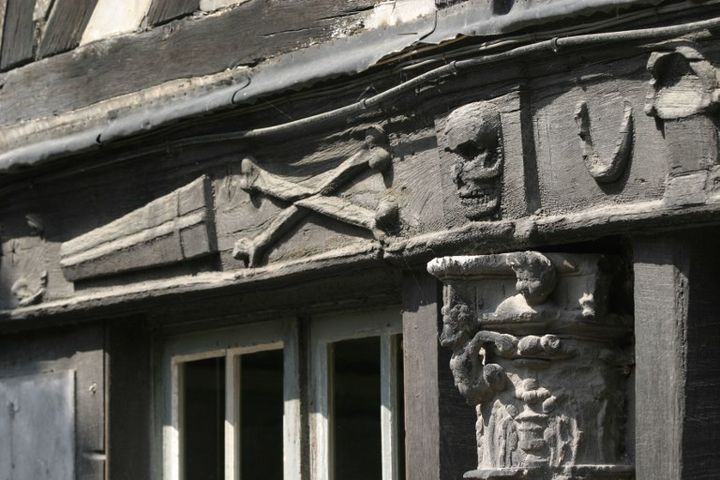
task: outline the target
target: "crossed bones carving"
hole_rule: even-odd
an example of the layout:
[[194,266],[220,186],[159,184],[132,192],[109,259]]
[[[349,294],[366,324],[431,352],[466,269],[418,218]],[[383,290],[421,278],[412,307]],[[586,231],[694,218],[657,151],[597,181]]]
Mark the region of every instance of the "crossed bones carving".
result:
[[290,204],[276,216],[267,228],[254,238],[241,238],[236,241],[233,251],[234,258],[245,261],[247,267],[257,266],[266,248],[277,240],[307,215],[312,212],[370,231],[376,239],[382,239],[385,231],[392,228],[397,215],[397,205],[390,197],[382,200],[376,212],[334,195],[342,187],[369,169],[379,173],[387,171],[391,164],[391,156],[387,150],[378,144],[386,138],[378,126],[368,130],[362,149],[332,170],[327,179],[317,186],[307,187],[284,179],[261,168],[252,158],[246,157],[241,161],[241,188],[251,194],[258,192]]

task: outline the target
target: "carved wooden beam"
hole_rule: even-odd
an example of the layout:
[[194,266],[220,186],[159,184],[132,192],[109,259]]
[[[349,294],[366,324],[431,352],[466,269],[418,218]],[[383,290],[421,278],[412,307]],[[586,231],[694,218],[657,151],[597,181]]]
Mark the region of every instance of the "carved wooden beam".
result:
[[478,466],[464,475],[466,479],[543,479],[575,478],[592,479],[631,479],[634,471],[625,451],[626,386],[632,361],[627,346],[632,324],[626,316],[614,314],[609,308],[610,269],[616,260],[598,255],[543,254],[536,252],[517,252],[504,254],[437,258],[428,264],[428,271],[444,283],[443,327],[440,344],[452,350],[450,366],[458,389],[477,413],[476,425]]
[[176,263],[213,253],[218,248],[212,223],[212,196],[208,177],[202,177],[112,222],[62,244],[60,254],[63,273],[68,280],[75,281]]
[[363,173],[369,170],[381,173],[389,169],[392,161],[390,153],[381,145],[386,143],[385,135],[380,127],[370,127],[362,148],[328,173],[324,180],[313,187],[298,184],[266,171],[250,158],[243,158],[241,165],[241,187],[250,194],[259,193],[290,204],[258,235],[252,238],[244,237],[237,240],[233,249],[234,258],[244,260],[249,268],[258,266],[266,249],[310,213],[313,212],[340,222],[362,228],[369,231],[377,238],[382,238],[385,232],[395,227],[397,212],[397,205],[392,197],[387,197],[380,202],[375,212],[335,195],[341,188]]

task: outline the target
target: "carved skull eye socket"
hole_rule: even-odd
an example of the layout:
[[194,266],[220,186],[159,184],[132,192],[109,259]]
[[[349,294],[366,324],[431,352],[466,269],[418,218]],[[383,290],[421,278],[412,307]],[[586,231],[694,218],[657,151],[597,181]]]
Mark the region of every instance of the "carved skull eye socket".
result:
[[454,152],[462,157],[467,160],[472,160],[483,154],[487,151],[485,147],[472,141],[463,143],[455,148]]

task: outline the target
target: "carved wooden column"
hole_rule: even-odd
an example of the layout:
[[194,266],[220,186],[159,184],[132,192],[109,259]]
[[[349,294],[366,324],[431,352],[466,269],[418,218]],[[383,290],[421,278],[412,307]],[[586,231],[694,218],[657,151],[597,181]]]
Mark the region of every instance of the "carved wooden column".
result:
[[614,259],[597,255],[543,254],[536,252],[517,252],[504,254],[437,258],[429,263],[428,270],[444,283],[443,329],[440,343],[453,351],[450,365],[457,387],[477,413],[476,431],[478,456],[478,469],[467,472],[464,478],[479,479],[632,479],[634,470],[626,453],[627,396],[626,391],[632,363],[630,350],[632,318],[611,312],[610,293],[613,272],[617,265]]

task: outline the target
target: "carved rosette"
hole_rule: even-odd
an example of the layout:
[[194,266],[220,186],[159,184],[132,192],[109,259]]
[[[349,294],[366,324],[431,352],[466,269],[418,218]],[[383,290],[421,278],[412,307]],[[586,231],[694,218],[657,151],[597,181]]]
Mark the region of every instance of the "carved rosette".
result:
[[450,364],[457,388],[477,413],[478,468],[466,473],[464,478],[479,479],[501,478],[524,479],[624,479],[633,477],[633,469],[625,456],[626,386],[632,362],[627,346],[631,335],[631,319],[611,312],[609,306],[610,269],[614,260],[597,255],[543,254],[536,252],[518,252],[505,254],[438,258],[428,263],[428,271],[444,282],[443,328],[440,343],[453,351]]

